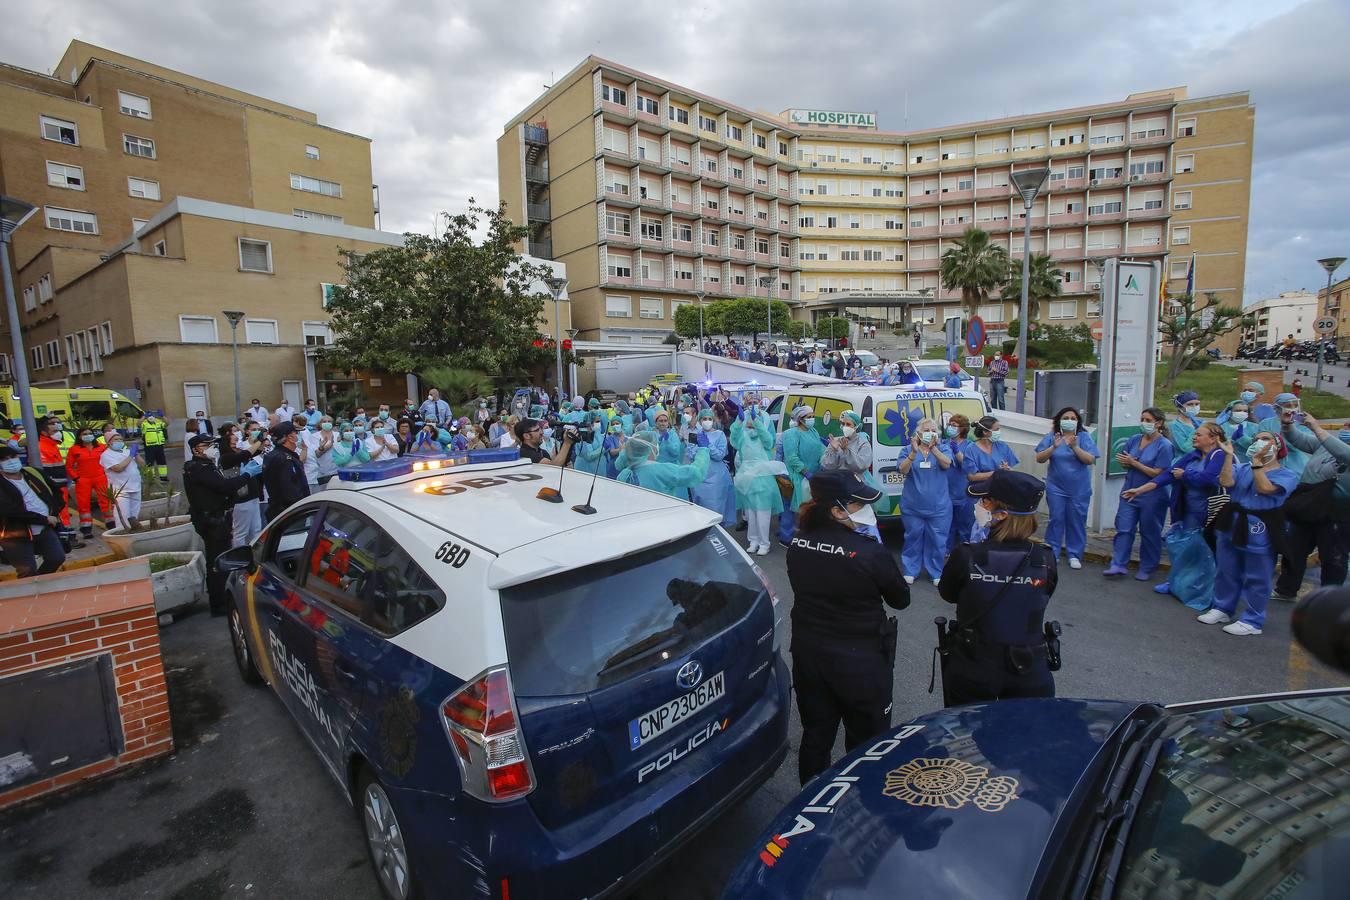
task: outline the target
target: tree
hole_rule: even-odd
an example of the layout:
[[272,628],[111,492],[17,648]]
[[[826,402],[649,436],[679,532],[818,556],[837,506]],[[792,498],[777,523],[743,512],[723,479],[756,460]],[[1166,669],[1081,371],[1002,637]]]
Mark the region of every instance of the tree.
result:
[[[407,233],[403,246],[378,249],[364,254],[342,249],[345,284],[335,289],[328,305],[336,341],[324,350],[325,359],[338,367],[418,373],[438,367],[493,373],[523,372],[554,361],[553,341],[540,339],[539,326],[547,295],[539,290],[540,281],[553,273],[548,267],[524,263],[513,246],[527,235],[526,229],[511,223],[500,210],[477,207],[471,198],[466,214],[442,216],[443,232],[436,236]],[[485,225],[485,237],[479,241],[480,221]]]
[[[1049,254],[1032,253],[1028,262],[1029,275],[1028,282],[1028,319],[1034,323],[1040,316],[1040,302],[1061,296],[1063,279],[1063,272],[1054,265],[1053,259]],[[999,292],[1002,299],[1020,303],[1021,289],[1021,261],[1009,259],[1006,281]]]
[[682,304],[676,309],[674,319],[674,329],[676,334],[684,338],[693,338],[697,339],[700,335],[700,314],[702,314],[702,332],[704,336],[714,333],[708,326],[708,312],[714,304],[705,304],[700,308],[698,304]]
[[832,348],[836,341],[849,335],[850,321],[842,317],[824,317],[817,320],[815,327],[815,331],[817,338],[828,341]]
[[967,229],[943,255],[940,264],[940,277],[942,284],[949,288],[959,288],[962,293],[962,301],[968,318],[976,315],[979,307],[989,296],[991,292],[1000,288],[1006,282],[1008,254],[1004,248],[991,242],[989,233],[979,228],[972,227]]
[[1171,387],[1177,376],[1218,337],[1239,328],[1255,328],[1255,317],[1248,315],[1244,316],[1240,308],[1221,305],[1217,294],[1207,291],[1203,303],[1198,303],[1193,294],[1168,297],[1159,324],[1159,332],[1164,342],[1170,345],[1171,351],[1164,387]]
[[[726,301],[719,301],[719,305],[725,305],[723,329],[728,334],[750,334],[753,341],[758,341],[760,333],[768,331],[768,306],[765,301],[753,298],[742,298]],[[786,302],[774,300],[772,304],[773,319],[782,327],[791,320],[791,310]]]
[[800,341],[813,336],[810,323],[802,321],[793,320],[789,322],[784,330],[788,337],[795,341]]

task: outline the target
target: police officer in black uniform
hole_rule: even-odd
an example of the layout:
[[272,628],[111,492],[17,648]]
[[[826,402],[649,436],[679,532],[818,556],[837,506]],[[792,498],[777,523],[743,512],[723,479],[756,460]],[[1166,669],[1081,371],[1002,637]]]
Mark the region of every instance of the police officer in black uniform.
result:
[[1046,545],[1032,539],[1037,527],[1036,513],[1046,489],[1043,482],[1029,474],[999,469],[988,480],[971,484],[967,491],[978,499],[975,511],[977,527],[988,528],[988,538],[977,543],[963,543],[948,557],[938,585],[941,598],[957,606],[955,624],[947,628],[939,646],[943,663],[944,698],[946,706],[1018,697],[1054,697],[1053,669],[1058,669],[1058,636],[1046,632],[1043,615],[1058,582],[1055,555]]
[[811,500],[801,505],[797,531],[785,556],[794,598],[791,648],[794,684],[803,733],[799,756],[799,777],[802,785],[829,766],[831,750],[841,719],[845,729],[845,747],[849,751],[890,727],[897,624],[882,606],[902,611],[910,604],[909,589],[891,553],[880,543],[872,504],[881,493],[845,471],[820,471],[810,477]]
[[223,615],[226,610],[224,585],[226,576],[216,565],[216,558],[232,546],[232,508],[242,489],[248,489],[254,477],[246,474],[230,477],[223,475],[212,452],[216,438],[208,434],[197,434],[189,439],[189,449],[192,455],[183,468],[184,492],[188,502],[192,524],[203,541],[206,556],[208,597],[211,615]]

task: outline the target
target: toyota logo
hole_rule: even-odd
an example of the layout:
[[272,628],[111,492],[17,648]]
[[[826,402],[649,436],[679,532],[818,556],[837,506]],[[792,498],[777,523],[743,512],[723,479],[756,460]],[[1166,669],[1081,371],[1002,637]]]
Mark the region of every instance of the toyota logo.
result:
[[692,660],[683,665],[678,671],[676,678],[678,686],[684,689],[690,689],[696,686],[701,680],[703,676],[703,671],[700,663],[696,661]]

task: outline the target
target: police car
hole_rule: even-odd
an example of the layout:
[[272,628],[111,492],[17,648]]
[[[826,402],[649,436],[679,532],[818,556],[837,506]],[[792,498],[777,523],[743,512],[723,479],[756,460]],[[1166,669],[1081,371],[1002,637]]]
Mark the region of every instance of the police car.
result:
[[807,898],[969,897],[984,900],[1036,897],[1344,897],[1350,873],[1350,693],[1344,688],[1169,706],[1065,699],[1008,700],[943,710],[877,736],[808,784],[762,835],[726,887],[724,898]]
[[236,661],[245,681],[270,684],[359,813],[381,886],[388,896],[593,897],[622,888],[773,773],[787,753],[788,675],[779,651],[778,603],[767,580],[708,510],[645,489],[515,459],[515,451],[478,451],[448,459],[395,459],[342,472],[339,484],[293,505],[272,521],[252,546],[234,548],[219,559],[230,574],[229,624]]

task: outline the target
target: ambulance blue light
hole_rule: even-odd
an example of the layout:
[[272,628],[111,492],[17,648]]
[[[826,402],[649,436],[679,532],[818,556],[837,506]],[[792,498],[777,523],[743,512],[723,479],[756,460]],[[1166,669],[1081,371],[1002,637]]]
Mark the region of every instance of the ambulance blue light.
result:
[[499,448],[495,449],[474,450],[452,454],[422,455],[410,454],[399,458],[372,462],[340,470],[338,474],[339,480],[347,482],[370,483],[388,480],[417,472],[431,472],[474,464],[516,461],[520,458],[518,448]]

